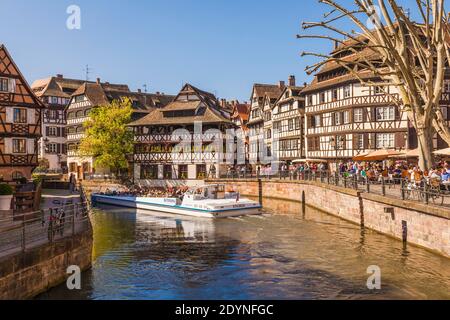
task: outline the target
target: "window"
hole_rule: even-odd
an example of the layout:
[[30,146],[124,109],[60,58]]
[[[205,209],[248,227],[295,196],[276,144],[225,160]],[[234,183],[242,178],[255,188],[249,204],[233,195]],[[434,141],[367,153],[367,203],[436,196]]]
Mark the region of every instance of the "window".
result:
[[12,180],[18,180],[24,177],[22,173],[23,172],[18,171],[14,171],[12,174]]
[[206,177],[206,165],[204,164],[200,164],[196,166],[197,179],[205,179]]
[[298,130],[299,130],[301,126],[300,121],[301,120],[300,117],[296,117],[298,118],[295,118],[295,129]]
[[75,99],[75,103],[81,102],[85,100],[85,96],[83,95],[78,95],[80,96],[76,96]]
[[351,87],[352,86],[348,85],[344,87],[344,98],[349,98],[351,95]]
[[313,138],[308,138],[308,151],[320,151],[320,137],[311,137]]
[[308,104],[309,106],[313,105],[313,95],[308,95]]
[[59,100],[58,101],[58,97],[51,97],[51,99],[50,103],[53,104],[58,104]]
[[172,179],[172,166],[170,165],[164,165],[163,168],[163,175],[164,179]]
[[49,143],[47,147],[47,153],[54,154],[58,153],[57,152],[58,147],[56,143]]
[[8,92],[9,90],[9,80],[6,78],[0,78],[0,91],[4,92]]
[[13,153],[26,153],[26,139],[13,139],[12,141]]
[[344,119],[344,124],[346,124],[350,123],[350,113],[349,111],[345,111],[343,114],[344,118],[343,121]]
[[80,110],[76,112],[76,118],[83,118],[84,116],[84,111],[82,110]]
[[50,119],[54,119],[52,120],[58,119],[58,112],[55,110],[49,110],[48,113],[48,118]]
[[354,110],[354,122],[360,123],[363,122],[363,109],[359,108]]
[[384,121],[395,120],[395,107],[379,107],[377,108],[376,109],[376,120],[379,121]]
[[374,94],[377,95],[383,94],[383,88],[380,86],[375,86],[373,89]]
[[319,98],[319,102],[321,103],[325,103],[325,93],[320,93]]
[[272,137],[272,133],[271,129],[268,129],[266,132],[266,139],[271,139]]
[[74,112],[70,112],[67,114],[67,118],[69,119],[73,119],[75,116]]
[[445,81],[444,83],[444,87],[443,91],[447,93],[449,93],[450,91],[450,81]]
[[56,137],[57,135],[57,127],[48,127],[48,136],[52,136]]
[[337,113],[334,113],[335,121],[335,125],[339,125],[343,124],[341,122],[341,116],[339,112],[335,112]]
[[321,127],[321,115],[315,115],[314,118],[315,127]]
[[140,173],[141,179],[145,179],[154,180],[158,179],[158,166],[156,165],[142,165],[141,167],[141,171]]
[[338,99],[338,91],[337,89],[333,89],[332,92],[332,97],[333,101],[339,100]]
[[188,166],[186,165],[179,165],[179,176],[178,178],[183,180],[188,179]]
[[355,134],[354,136],[355,142],[355,146],[356,150],[363,150],[364,148],[364,134]]
[[26,109],[18,108],[14,108],[13,111],[13,122],[16,123],[27,123],[27,111]]
[[391,133],[378,133],[376,137],[376,145],[377,149],[392,148],[396,147],[395,146],[395,134]]
[[336,137],[337,141],[336,146],[338,150],[344,150],[345,148],[345,136],[338,136]]
[[290,131],[294,130],[294,123],[293,119],[289,119],[288,122],[288,130]]

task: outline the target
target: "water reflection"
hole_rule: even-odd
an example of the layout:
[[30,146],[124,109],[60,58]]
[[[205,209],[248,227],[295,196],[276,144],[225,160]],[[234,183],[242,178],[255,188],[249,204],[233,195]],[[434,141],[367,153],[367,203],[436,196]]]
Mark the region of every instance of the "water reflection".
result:
[[[68,292],[63,285],[39,297],[45,299],[274,299],[351,299],[426,298],[441,299],[450,298],[450,260],[421,249],[409,246],[405,249],[401,242],[352,224],[311,208],[302,214],[301,205],[292,202],[265,200],[266,214],[259,216],[214,220],[180,217],[155,213],[105,207],[94,215],[94,264],[92,270],[83,275],[82,292]],[[382,273],[382,290],[374,291],[366,289],[367,269],[371,265],[380,266]]]

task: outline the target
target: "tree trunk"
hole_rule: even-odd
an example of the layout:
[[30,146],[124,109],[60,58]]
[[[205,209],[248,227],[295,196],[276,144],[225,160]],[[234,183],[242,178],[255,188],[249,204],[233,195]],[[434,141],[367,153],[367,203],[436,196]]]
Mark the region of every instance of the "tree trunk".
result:
[[441,138],[450,146],[450,129],[442,113],[442,109],[441,111],[440,109],[435,111],[435,117],[433,120],[433,126]]
[[433,149],[433,133],[434,131],[432,126],[421,128],[416,128],[417,132],[419,147],[419,166],[421,170],[430,170],[433,165],[433,157],[432,153]]

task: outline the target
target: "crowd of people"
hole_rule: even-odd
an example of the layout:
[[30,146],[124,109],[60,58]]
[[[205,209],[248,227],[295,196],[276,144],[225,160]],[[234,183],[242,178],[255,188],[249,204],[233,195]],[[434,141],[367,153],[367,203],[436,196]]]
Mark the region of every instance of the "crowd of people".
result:
[[367,161],[363,162],[354,161],[340,162],[336,165],[329,165],[324,162],[318,162],[309,161],[293,164],[282,163],[277,166],[271,164],[265,165],[256,165],[254,169],[242,166],[238,167],[229,166],[227,176],[242,176],[244,172],[251,174],[269,178],[273,176],[290,177],[304,177],[310,174],[314,175],[323,174],[328,174],[333,175],[337,173],[343,177],[352,177],[356,176],[358,180],[364,181],[368,180],[378,182],[382,180],[393,182],[398,182],[401,180],[405,180],[415,184],[420,184],[424,182],[438,182],[443,185],[450,185],[450,167],[448,162],[444,161],[438,162],[433,167],[428,170],[422,170],[415,164],[405,161],[377,161],[371,162]]
[[171,197],[182,197],[189,188],[188,186],[171,187],[165,188],[144,186],[138,185],[132,185],[128,186],[122,186],[117,189],[110,189],[108,188],[104,191],[100,191],[99,194],[104,195],[112,196],[141,197],[162,198]]

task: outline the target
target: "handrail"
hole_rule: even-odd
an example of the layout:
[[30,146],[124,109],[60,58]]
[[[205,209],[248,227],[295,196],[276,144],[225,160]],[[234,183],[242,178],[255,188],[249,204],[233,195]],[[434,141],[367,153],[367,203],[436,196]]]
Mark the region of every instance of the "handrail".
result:
[[440,184],[436,186],[432,186],[427,179],[423,179],[415,181],[405,178],[400,178],[379,176],[374,179],[355,174],[347,176],[339,173],[332,174],[328,171],[308,171],[302,172],[286,170],[280,170],[280,171],[268,174],[257,174],[243,175],[233,173],[222,175],[221,178],[234,180],[237,179],[252,179],[254,178],[268,181],[276,179],[282,180],[301,181],[313,181],[359,191],[360,192],[376,194],[406,200],[416,201],[428,204],[432,203],[439,206],[450,206],[450,200],[446,202],[450,197],[450,185]]

